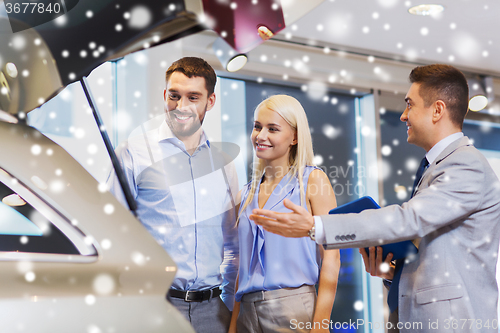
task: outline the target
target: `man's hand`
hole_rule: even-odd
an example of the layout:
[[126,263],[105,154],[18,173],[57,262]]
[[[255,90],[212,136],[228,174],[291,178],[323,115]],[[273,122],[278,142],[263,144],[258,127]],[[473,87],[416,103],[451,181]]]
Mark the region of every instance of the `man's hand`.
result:
[[308,236],[308,232],[314,226],[314,218],[306,209],[298,205],[293,204],[290,200],[286,199],[284,201],[284,206],[293,211],[290,213],[279,213],[268,210],[258,209],[254,209],[249,217],[252,220],[257,224],[262,226],[266,230],[273,233],[287,237],[292,237],[296,238]]
[[366,252],[364,248],[360,248],[359,251],[363,258],[364,263],[366,272],[373,276],[384,278],[382,279],[392,280],[394,275],[394,265],[390,264],[393,256],[393,253],[389,253],[384,261],[382,261],[383,251],[382,247],[369,247],[369,256]]

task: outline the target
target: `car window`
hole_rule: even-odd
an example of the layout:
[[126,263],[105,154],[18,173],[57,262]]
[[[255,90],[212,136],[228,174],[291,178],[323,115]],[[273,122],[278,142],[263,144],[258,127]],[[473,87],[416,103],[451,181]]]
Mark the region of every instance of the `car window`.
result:
[[[69,218],[59,213],[34,193],[6,172],[0,169],[0,259],[13,260],[12,255],[17,253],[32,254],[54,254],[96,256],[97,252],[94,246],[77,227],[72,225]],[[51,260],[50,256],[41,257],[37,255],[36,260]],[[4,252],[12,253],[6,257]],[[30,259],[24,255],[23,259]]]
[[42,236],[43,234],[42,230],[25,215],[33,215],[35,212],[32,207],[16,194],[4,196],[2,192],[2,202],[0,202],[0,235],[11,235]]

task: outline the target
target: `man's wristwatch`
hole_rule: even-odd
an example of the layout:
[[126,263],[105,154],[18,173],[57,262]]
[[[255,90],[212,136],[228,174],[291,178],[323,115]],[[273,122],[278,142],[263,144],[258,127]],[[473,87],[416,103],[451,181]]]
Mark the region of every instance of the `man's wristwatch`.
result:
[[315,226],[314,224],[311,229],[308,232],[308,236],[309,236],[311,240],[316,241]]

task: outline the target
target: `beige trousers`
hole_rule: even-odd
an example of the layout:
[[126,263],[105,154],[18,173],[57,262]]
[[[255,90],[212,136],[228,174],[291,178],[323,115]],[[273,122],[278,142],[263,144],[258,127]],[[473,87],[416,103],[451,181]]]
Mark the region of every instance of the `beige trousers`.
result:
[[316,299],[316,291],[314,286],[305,285],[298,288],[285,288],[276,290],[255,292],[243,295],[240,305],[240,310],[237,322],[237,327],[238,333],[265,333],[284,332],[303,333],[311,331],[306,327],[311,327]]

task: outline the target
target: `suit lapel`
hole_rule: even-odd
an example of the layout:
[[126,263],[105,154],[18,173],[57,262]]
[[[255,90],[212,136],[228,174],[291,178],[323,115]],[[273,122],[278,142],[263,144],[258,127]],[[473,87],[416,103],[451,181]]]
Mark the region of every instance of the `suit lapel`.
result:
[[456,140],[446,147],[438,156],[433,163],[430,164],[428,168],[425,172],[418,185],[417,186],[417,192],[421,189],[419,184],[425,184],[424,181],[432,172],[431,171],[441,162],[449,156],[458,149],[462,147],[471,145],[469,137],[464,136]]
[[464,147],[462,146],[467,146],[471,145],[470,140],[468,137],[464,136],[459,139],[453,142],[447,147],[443,150],[443,152],[439,155],[438,156],[433,164],[438,164],[443,160],[450,155],[459,148]]

